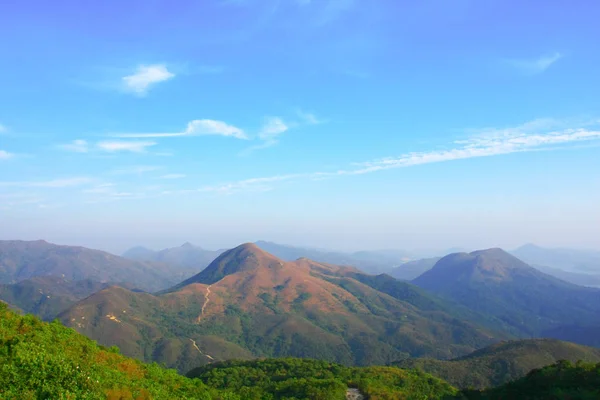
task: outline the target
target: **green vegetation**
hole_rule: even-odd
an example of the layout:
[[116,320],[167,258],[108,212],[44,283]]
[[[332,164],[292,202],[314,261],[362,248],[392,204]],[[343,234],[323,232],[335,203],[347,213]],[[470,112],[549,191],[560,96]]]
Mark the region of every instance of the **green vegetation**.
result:
[[349,386],[358,388],[371,399],[443,399],[458,392],[448,384],[421,371],[410,371],[392,367],[351,368],[323,361],[296,359],[271,359],[255,361],[231,361],[208,366],[191,371],[188,378],[155,364],[147,364],[122,356],[116,347],[105,348],[57,322],[45,323],[32,316],[20,316],[9,310],[6,305],[0,302],[0,398],[20,400],[37,399],[112,399],[116,400],[173,399],[227,400],[296,400],[303,399],[343,400]]
[[155,364],[146,365],[136,360],[130,359],[118,354],[118,349],[114,348],[106,349],[72,330],[64,327],[59,322],[45,323],[32,316],[18,316],[0,302],[0,398],[17,400],[36,399],[164,399],[191,398],[204,399],[219,398],[211,396],[211,391],[202,384],[191,381],[179,375],[173,370],[167,370]]
[[559,361],[553,365],[532,371],[525,377],[499,387],[482,391],[468,390],[463,392],[462,399],[469,400],[497,400],[512,399],[535,400],[561,400],[565,399],[590,400],[597,400],[600,396],[600,364],[588,364],[580,362],[574,365],[567,361]]
[[552,364],[560,360],[595,362],[600,362],[600,349],[593,348],[551,339],[534,339],[528,340],[502,342],[477,351],[465,357],[447,361],[427,358],[419,359],[409,359],[393,364],[402,368],[415,368],[431,374],[447,381],[457,387],[483,389],[497,386],[522,377],[532,370]]
[[208,386],[219,389],[231,390],[240,394],[243,399],[251,400],[270,399],[276,400],[289,398],[322,400],[343,399],[348,386],[357,388],[371,400],[398,399],[443,399],[456,394],[457,390],[441,380],[419,371],[412,371],[391,367],[345,367],[331,362],[301,359],[287,358],[249,361],[232,361],[201,367],[189,372],[187,376],[199,379]]

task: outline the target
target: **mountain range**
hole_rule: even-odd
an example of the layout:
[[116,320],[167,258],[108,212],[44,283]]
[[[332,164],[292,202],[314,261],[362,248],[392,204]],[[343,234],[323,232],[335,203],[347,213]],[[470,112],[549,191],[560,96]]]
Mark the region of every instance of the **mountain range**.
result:
[[0,241],[0,284],[11,284],[35,277],[46,276],[51,276],[63,278],[69,281],[89,280],[100,283],[113,282],[124,282],[135,284],[136,288],[147,291],[155,291],[169,287],[193,274],[190,270],[175,267],[164,263],[133,261],[103,251],[74,246],[65,246],[53,244],[42,240],[37,241]]
[[583,273],[587,274],[600,275],[600,251],[588,250],[581,250],[561,248],[546,248],[531,244],[526,244],[511,252],[515,256],[533,266],[543,266],[565,271]]
[[268,253],[253,244],[244,244],[222,254],[200,273],[165,291],[156,294],[138,293],[116,286],[106,288],[81,301],[59,316],[62,322],[104,345],[118,345],[126,355],[159,362],[183,371],[218,360],[237,358],[292,356],[324,359],[354,365],[384,364],[413,356],[450,358],[465,354],[509,336],[464,320],[463,313],[474,313],[453,307],[407,283],[387,278],[406,288],[390,290],[391,295],[377,289],[369,277],[355,269],[317,262],[304,258],[289,263]]
[[346,253],[284,245],[266,241],[258,241],[254,243],[264,251],[268,252],[285,261],[292,261],[302,258],[307,258],[317,262],[356,267],[366,273],[378,273],[385,272],[394,267],[413,259],[415,256],[409,252],[400,250],[359,251],[350,253]]
[[214,251],[204,249],[187,242],[178,247],[168,248],[158,251],[151,250],[140,246],[132,248],[122,254],[124,258],[141,261],[149,261],[165,263],[170,265],[198,271],[206,267],[225,250],[220,250]]

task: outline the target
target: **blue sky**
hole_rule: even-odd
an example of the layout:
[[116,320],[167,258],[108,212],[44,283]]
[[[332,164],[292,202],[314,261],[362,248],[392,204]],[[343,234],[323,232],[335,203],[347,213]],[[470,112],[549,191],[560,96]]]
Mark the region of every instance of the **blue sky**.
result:
[[591,1],[509,1],[259,0],[48,2],[25,0],[3,4],[0,15],[0,239],[41,239],[119,251],[137,243],[159,248],[190,241],[212,249],[260,239],[347,250],[377,248],[514,247],[530,241],[543,245],[600,248],[600,77],[600,27],[597,22],[600,6]]

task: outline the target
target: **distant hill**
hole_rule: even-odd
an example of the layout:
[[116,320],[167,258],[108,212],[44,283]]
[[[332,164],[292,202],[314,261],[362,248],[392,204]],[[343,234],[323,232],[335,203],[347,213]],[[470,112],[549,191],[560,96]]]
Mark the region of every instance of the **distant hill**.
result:
[[581,287],[565,282],[536,270],[517,258],[500,249],[491,249],[468,253],[458,253],[449,255],[439,260],[432,269],[415,279],[413,283],[427,290],[460,303],[476,311],[498,318],[517,329],[525,336],[546,336],[551,330],[564,326],[597,326],[600,319],[600,290]]
[[358,268],[364,272],[376,274],[389,271],[390,269],[403,263],[413,258],[410,253],[399,250],[361,251],[351,253],[335,252],[277,244],[272,242],[262,241],[257,241],[255,244],[264,251],[268,252],[285,261],[294,261],[300,258],[307,258],[314,261],[338,265],[351,266]]
[[532,265],[537,265],[549,267],[566,271],[593,274],[600,274],[600,251],[583,250],[579,250],[559,248],[553,249],[545,248],[532,244],[527,244],[511,252],[515,256]]
[[570,283],[582,286],[595,287],[600,287],[600,274],[593,274],[567,271],[556,268],[549,267],[541,265],[536,265],[534,264],[531,266],[547,274]]
[[315,358],[355,365],[384,364],[411,356],[450,358],[465,354],[494,342],[501,338],[484,327],[462,320],[463,312],[442,304],[432,295],[410,285],[390,278],[385,278],[404,287],[376,288],[378,284],[373,282],[363,283],[357,270],[303,259],[288,263],[264,251],[254,244],[245,244],[222,254],[200,273],[160,294],[135,293],[119,287],[106,288],[79,302],[60,316],[63,323],[106,345],[118,345],[125,354],[146,360],[154,360],[184,371],[203,364],[235,358],[270,357],[289,356]]
[[170,265],[182,267],[188,269],[192,269],[197,272],[203,269],[222,253],[222,251],[216,251],[206,250],[200,247],[192,245],[191,243],[186,243],[181,246],[164,249],[159,251],[155,251],[139,246],[131,249],[122,254],[124,258],[141,261],[151,261],[165,263]]
[[440,259],[440,257],[435,257],[431,258],[428,258],[412,261],[407,262],[396,267],[389,271],[388,274],[393,277],[401,280],[410,281],[416,278],[432,268]]
[[600,362],[600,349],[578,345],[573,343],[550,339],[533,339],[498,343],[463,357],[447,361],[431,359],[407,359],[393,365],[403,368],[416,368],[442,378],[458,388],[466,388],[470,387],[480,389],[494,387],[522,377],[531,371],[554,363],[560,360],[568,360],[574,362],[579,360],[596,363]]
[[94,293],[107,287],[109,283],[102,283],[89,280],[75,281],[69,281],[63,278],[51,276],[40,276],[21,281],[15,284],[10,285],[6,284],[0,285],[0,299],[13,306],[25,312],[34,314],[45,320],[52,320],[61,312],[65,310],[80,300]]
[[516,399],[539,400],[561,400],[566,399],[591,400],[600,399],[600,363],[578,363],[574,365],[568,361],[562,360],[552,365],[532,371],[525,377],[498,387],[481,391],[477,390],[465,390],[457,397],[463,400],[497,400]]
[[160,263],[152,263],[129,260],[106,252],[75,246],[65,246],[52,244],[40,239],[39,241],[0,241],[0,283],[9,284],[16,283],[31,278],[41,276],[54,276],[63,278],[69,281],[91,280],[97,282],[128,282],[143,290],[152,291],[163,289],[172,285],[191,275],[190,271]]

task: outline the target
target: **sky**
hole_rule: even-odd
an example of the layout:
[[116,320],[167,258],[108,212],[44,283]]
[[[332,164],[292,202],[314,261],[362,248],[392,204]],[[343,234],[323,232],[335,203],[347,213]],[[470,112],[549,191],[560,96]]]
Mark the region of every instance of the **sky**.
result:
[[258,239],[338,250],[514,247],[531,242],[544,246],[600,249],[600,45],[599,4],[593,1],[439,0],[203,0],[59,1],[7,0],[0,7],[0,239],[46,240],[120,252],[136,244],[160,249],[188,241],[212,250]]

